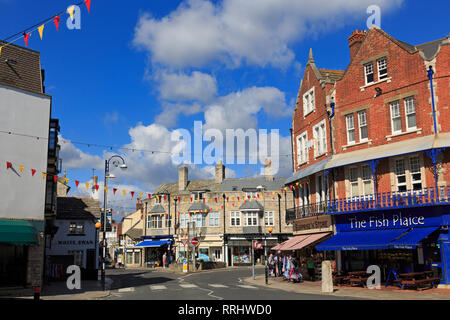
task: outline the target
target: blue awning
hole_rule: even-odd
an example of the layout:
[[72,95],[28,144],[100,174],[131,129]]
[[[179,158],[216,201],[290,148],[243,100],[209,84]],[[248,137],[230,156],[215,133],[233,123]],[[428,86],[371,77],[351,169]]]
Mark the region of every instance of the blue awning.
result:
[[399,237],[409,229],[384,229],[382,230],[371,230],[363,231],[343,232],[339,233],[327,240],[316,246],[316,250],[322,251],[339,250],[365,250],[384,249],[388,249],[390,242]]
[[418,243],[430,234],[440,227],[423,227],[421,228],[414,228],[404,235],[391,243],[390,247],[394,249],[415,249]]
[[136,247],[161,247],[161,246],[166,244],[170,244],[170,240],[163,240],[161,241],[144,241],[136,245]]

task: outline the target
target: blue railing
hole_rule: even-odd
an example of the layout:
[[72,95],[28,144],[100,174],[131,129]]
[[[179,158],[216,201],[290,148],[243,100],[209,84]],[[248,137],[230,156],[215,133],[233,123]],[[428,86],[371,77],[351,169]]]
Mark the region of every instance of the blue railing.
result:
[[362,196],[334,199],[323,202],[315,203],[286,210],[286,221],[302,218],[303,217],[330,214],[350,213],[384,209],[391,209],[413,207],[437,205],[446,204],[450,204],[450,186],[442,186],[437,189],[437,193],[435,187],[431,187],[418,190],[409,190],[402,192],[386,192]]

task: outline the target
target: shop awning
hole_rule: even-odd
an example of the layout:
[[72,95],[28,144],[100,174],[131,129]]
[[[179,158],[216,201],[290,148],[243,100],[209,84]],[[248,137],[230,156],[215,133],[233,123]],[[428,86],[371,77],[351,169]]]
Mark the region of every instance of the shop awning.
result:
[[392,241],[408,231],[408,229],[384,229],[382,230],[352,231],[339,233],[320,244],[316,246],[316,250],[322,251],[337,250],[365,250],[384,249],[388,249],[389,245]]
[[390,245],[391,248],[396,249],[415,249],[418,243],[426,237],[433,232],[439,228],[437,227],[424,227],[420,228],[414,228],[404,235],[397,239],[393,241]]
[[281,250],[285,247],[293,245],[298,242],[302,240],[303,238],[303,236],[296,236],[283,242],[271,248],[271,250]]
[[316,242],[325,237],[329,235],[331,233],[325,232],[327,233],[319,233],[307,235],[302,241],[298,242],[291,246],[282,250],[299,250]]
[[136,247],[160,247],[163,245],[168,244],[168,245],[170,244],[170,240],[162,240],[158,241],[144,241],[136,245]]
[[0,219],[0,243],[7,243],[15,245],[28,245],[37,244],[37,232],[33,225],[29,221],[23,220],[12,220]]

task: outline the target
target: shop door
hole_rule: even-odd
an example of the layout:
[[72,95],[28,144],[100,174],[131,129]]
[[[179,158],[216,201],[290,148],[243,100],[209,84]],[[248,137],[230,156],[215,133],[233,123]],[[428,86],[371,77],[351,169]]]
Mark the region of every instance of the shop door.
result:
[[92,270],[96,269],[95,258],[95,254],[96,250],[94,249],[88,249],[86,253],[86,269],[91,270]]

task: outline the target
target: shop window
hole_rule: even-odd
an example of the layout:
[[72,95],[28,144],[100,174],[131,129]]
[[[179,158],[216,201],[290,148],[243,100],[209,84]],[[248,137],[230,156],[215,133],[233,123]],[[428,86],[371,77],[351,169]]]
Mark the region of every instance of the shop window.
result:
[[127,252],[127,264],[133,264],[133,252]]
[[219,225],[219,212],[210,212],[209,217],[209,226],[214,227],[220,226]]
[[236,212],[230,212],[230,225],[233,226],[239,226],[241,225],[240,216],[240,212],[238,211]]
[[407,190],[406,178],[405,165],[404,159],[398,159],[400,160],[395,160],[395,171],[397,182],[397,189],[402,192]]
[[214,249],[214,256],[215,260],[220,260],[221,258],[221,249]]
[[274,212],[272,211],[267,211],[266,210],[264,219],[265,225],[266,226],[274,226]]
[[244,225],[247,226],[258,226],[258,212],[245,212],[244,215]]
[[412,188],[414,190],[418,190],[422,189],[422,183],[420,167],[419,158],[417,157],[411,157],[410,160],[410,169]]
[[68,253],[69,255],[73,255],[74,259],[74,264],[78,266],[82,267],[83,261],[83,251],[81,250],[69,250]]
[[134,263],[136,264],[140,264],[140,252],[134,252]]

